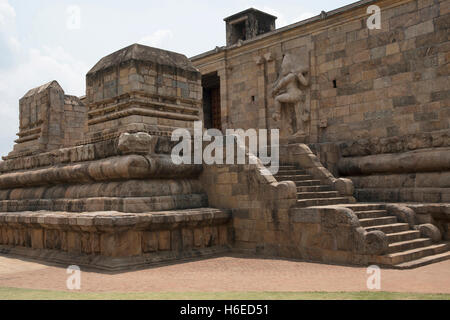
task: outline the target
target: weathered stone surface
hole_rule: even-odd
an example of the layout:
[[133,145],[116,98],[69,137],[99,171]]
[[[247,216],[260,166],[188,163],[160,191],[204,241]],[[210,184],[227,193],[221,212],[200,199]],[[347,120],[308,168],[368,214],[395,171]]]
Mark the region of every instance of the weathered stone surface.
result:
[[[206,244],[195,241],[195,248],[197,255],[209,254],[205,247],[220,251],[228,250],[232,240],[228,231],[231,213],[224,210],[202,208],[194,210],[187,210],[141,214],[128,214],[113,212],[101,212],[77,214],[62,212],[22,212],[14,214],[0,214],[0,249],[17,250],[26,255],[34,250],[34,257],[46,259],[50,257],[58,257],[58,261],[70,258],[72,262],[82,260],[84,256],[90,256],[90,259],[83,264],[105,268],[116,268],[115,259],[124,259],[120,268],[133,266],[133,261],[126,258],[148,256],[141,264],[163,261],[193,255],[194,245],[194,235],[200,233],[202,238],[207,227],[212,239]],[[174,242],[177,234],[182,235],[179,239],[179,246]],[[106,259],[103,263],[99,264],[99,259]],[[38,255],[42,250],[43,256]]]
[[406,173],[442,171],[450,171],[450,148],[435,148],[437,149],[418,150],[400,154],[389,154],[369,156],[357,158],[342,158],[338,165],[340,173],[346,175],[372,174],[375,173]]
[[138,44],[134,44],[101,59],[87,74],[86,102],[89,110],[90,117],[87,123],[86,141],[96,141],[111,137],[116,137],[123,133],[133,131],[135,126],[143,126],[142,131],[155,135],[169,135],[176,128],[193,128],[193,122],[202,118],[200,73],[193,67],[191,63],[184,55]]
[[126,256],[136,256],[140,254],[142,249],[141,246],[141,240],[139,234],[132,232],[123,232],[119,233],[105,234],[101,235],[101,254],[105,256],[113,257]]
[[406,223],[408,223],[410,227],[414,227],[417,223],[416,215],[414,211],[406,206],[402,205],[391,204],[387,204],[386,207],[387,212],[397,217],[398,221]]
[[353,196],[354,191],[354,187],[353,182],[349,179],[339,178],[341,179],[336,179],[334,183],[334,186],[338,192],[342,195],[347,196]]
[[371,155],[389,153],[393,153],[406,152],[411,150],[422,149],[437,147],[450,147],[449,130],[443,130],[431,133],[427,132],[422,132],[404,136],[397,136],[380,139],[375,138],[369,139],[360,139],[355,141],[345,142],[339,144],[340,151],[343,157],[354,157]]
[[386,236],[383,232],[379,231],[372,231],[374,232],[369,232],[366,237],[366,253],[368,254],[377,255],[381,255],[385,253],[386,253],[388,246],[388,241]]
[[116,157],[84,163],[21,172],[17,172],[0,175],[0,188],[8,188],[32,186],[54,185],[60,183],[85,183],[91,181],[97,181],[120,180],[149,178],[194,177],[198,175],[203,168],[199,165],[181,165],[177,166],[173,164],[169,156],[149,157],[134,155]]
[[[403,154],[406,159],[409,151],[449,147],[448,60],[448,37],[446,32],[448,24],[448,6],[439,1],[418,2],[411,0],[387,5],[387,1],[378,1],[383,13],[381,30],[369,30],[364,22],[368,19],[367,4],[354,4],[328,17],[324,16],[325,22],[319,16],[273,32],[269,35],[215,51],[210,51],[192,58],[193,63],[203,75],[215,73],[220,76],[221,102],[221,128],[256,128],[281,129],[295,126],[295,115],[281,120],[278,100],[280,96],[287,98],[301,85],[300,80],[291,83],[286,79],[282,84],[292,83],[289,88],[272,96],[273,85],[283,74],[282,66],[307,56],[306,63],[311,71],[305,102],[298,103],[296,109],[285,103],[282,109],[288,109],[291,115],[299,114],[305,104],[309,104],[311,117],[304,136],[293,142],[314,145],[315,152],[324,166],[333,174],[338,175],[337,162],[341,156],[348,158],[384,154]],[[413,190],[402,190],[390,190],[395,196],[376,197],[379,190],[356,191],[362,201],[424,201],[443,202],[448,201],[447,190],[440,191],[437,197],[432,190],[425,190],[418,187]],[[369,159],[374,166],[380,167],[378,160],[392,166],[381,169],[383,174],[401,172],[409,173],[448,172],[448,159],[432,160],[426,166],[421,159],[404,169],[402,160],[381,157]],[[294,163],[292,152],[280,152],[283,163],[309,164],[311,158],[306,154],[298,154]],[[354,169],[351,163],[345,163],[342,175],[348,175],[347,170]],[[442,149],[442,157],[450,152]],[[348,21],[346,13],[354,18]],[[389,188],[389,183],[382,187]]]
[[435,243],[440,242],[442,239],[442,235],[439,229],[435,226],[431,224],[422,224],[417,227],[423,237],[431,238]]
[[118,150],[124,154],[154,154],[155,152],[156,145],[158,141],[158,137],[153,137],[148,134],[144,132],[134,134],[124,133],[120,136],[118,144]]
[[86,117],[86,108],[77,97],[64,95],[64,91],[55,80],[46,84],[28,91],[20,101],[20,130],[18,134],[19,139],[15,141],[14,151],[3,159],[15,159],[26,155],[37,154],[73,145],[83,137],[83,130]]
[[[255,9],[251,8],[228,17],[224,19],[226,23],[226,37],[228,46],[237,45],[241,45],[242,41],[251,39],[261,34],[275,30],[275,21],[277,17]],[[239,23],[244,26],[243,33],[239,26]]]

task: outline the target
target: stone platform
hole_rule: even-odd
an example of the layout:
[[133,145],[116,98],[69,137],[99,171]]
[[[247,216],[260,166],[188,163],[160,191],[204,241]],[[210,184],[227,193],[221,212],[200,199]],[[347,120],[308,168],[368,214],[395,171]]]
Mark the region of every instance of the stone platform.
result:
[[231,247],[231,211],[207,208],[180,210],[135,214],[120,213],[111,211],[90,213],[44,212],[28,212],[0,213],[0,253],[16,255],[62,264],[84,266],[113,271],[133,268],[228,252]]
[[194,121],[202,119],[200,74],[184,55],[159,49],[135,44],[101,59],[86,76],[87,91],[84,99],[67,96],[56,81],[28,91],[20,101],[20,129],[14,151],[0,163],[0,252],[60,263],[80,265],[109,270],[118,270],[225,252],[231,248],[231,210],[210,208],[207,194],[200,180],[203,165],[174,165],[170,154],[175,143],[170,138],[172,131],[178,128],[192,129]]

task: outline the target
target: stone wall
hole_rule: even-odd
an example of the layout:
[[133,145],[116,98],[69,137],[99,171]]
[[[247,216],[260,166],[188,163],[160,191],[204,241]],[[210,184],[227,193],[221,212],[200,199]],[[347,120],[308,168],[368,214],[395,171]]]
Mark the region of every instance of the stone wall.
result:
[[64,115],[66,127],[64,131],[64,142],[63,146],[68,147],[76,145],[79,141],[83,140],[84,136],[84,131],[87,118],[87,108],[81,101],[78,97],[67,95],[64,98]]
[[20,123],[18,137],[14,149],[5,159],[14,159],[34,154],[42,153],[74,145],[83,138],[83,133],[86,117],[86,108],[77,97],[65,95],[64,91],[55,80],[42,86],[33,89],[27,92],[24,97],[20,99],[19,105],[20,115],[19,113]]
[[446,204],[409,204],[408,207],[412,209],[416,214],[416,219],[419,224],[431,224],[436,226],[440,231],[442,235],[445,240],[450,240],[450,205]]
[[87,74],[86,102],[88,107],[88,119],[86,131],[86,142],[96,141],[117,136],[124,132],[135,132],[142,131],[157,135],[170,135],[175,128],[193,128],[193,122],[202,119],[202,101],[201,76],[184,55],[141,45],[135,44],[101,59]]
[[[225,69],[220,81],[225,81],[227,86],[227,96],[223,98],[222,107],[227,110],[227,117],[223,120],[227,127],[244,128],[262,128],[266,102],[270,117],[275,112],[273,98],[268,94],[279,75],[283,55],[290,54],[298,59],[307,61],[311,68],[311,91],[304,94],[311,96],[311,125],[309,142],[354,141],[363,138],[384,138],[449,129],[448,36],[449,7],[446,1],[359,1],[351,9],[328,13],[327,19],[315,19],[290,27],[280,29],[237,47],[226,48],[217,53],[207,53],[191,59],[203,74]],[[381,6],[382,30],[368,30],[366,23],[369,15],[365,12],[369,4]],[[268,119],[270,127],[280,127],[277,123]]]
[[[398,2],[391,8],[384,8],[385,1],[377,1],[381,8],[382,30],[368,30],[363,20],[357,20],[315,35],[316,49],[320,48],[325,50],[316,53],[318,70],[319,120],[327,119],[327,126],[319,139],[323,141],[349,141],[361,139],[386,138],[449,129],[448,78],[448,54],[449,50],[448,39],[449,8],[445,1],[414,1]],[[337,88],[332,88],[330,80],[336,79]]]
[[[298,104],[309,117],[302,125],[305,132],[301,142],[309,143],[325,166],[335,174],[339,174],[338,163],[341,157],[352,157],[372,154],[399,153],[420,149],[444,147],[448,146],[450,122],[449,83],[449,40],[450,6],[446,0],[380,0],[376,1],[362,1],[260,36],[239,45],[221,48],[192,58],[193,63],[204,74],[218,72],[221,82],[222,128],[281,128],[283,139],[295,132],[293,105],[284,103],[279,111],[274,99],[273,88],[282,77],[283,63],[288,55],[293,62],[292,72],[307,64],[305,77],[309,76],[309,85],[301,89],[303,97]],[[366,9],[373,3],[381,8],[381,30],[369,30],[366,23],[369,16]],[[391,197],[387,196],[376,200],[393,201],[420,201],[420,198]],[[437,165],[432,170],[436,172],[447,170]],[[396,172],[388,170],[385,174]]]

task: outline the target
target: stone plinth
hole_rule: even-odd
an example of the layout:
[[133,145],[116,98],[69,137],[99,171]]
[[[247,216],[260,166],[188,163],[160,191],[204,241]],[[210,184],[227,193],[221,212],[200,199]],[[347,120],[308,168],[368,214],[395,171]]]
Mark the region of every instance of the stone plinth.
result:
[[165,262],[228,252],[232,242],[230,220],[231,222],[231,211],[206,208],[191,210],[156,212],[148,212],[144,214],[136,214],[113,212],[101,212],[77,214],[64,212],[32,212],[0,213],[0,253],[17,255],[42,260],[66,264],[74,264],[115,271]]
[[90,142],[111,138],[126,132],[145,132],[155,135],[168,135],[176,128],[192,128],[194,121],[202,120],[202,99],[201,76],[184,55],[141,45],[135,44],[116,52],[100,60],[87,74],[87,89],[88,119],[86,137]]

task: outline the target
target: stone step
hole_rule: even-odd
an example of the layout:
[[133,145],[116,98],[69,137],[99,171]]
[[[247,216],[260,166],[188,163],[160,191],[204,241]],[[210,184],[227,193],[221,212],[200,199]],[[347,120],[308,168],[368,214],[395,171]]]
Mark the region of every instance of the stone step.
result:
[[387,234],[388,242],[391,243],[400,242],[417,239],[420,238],[420,231],[414,230],[407,230],[409,231],[404,231],[396,233],[393,233]]
[[390,265],[392,266],[397,265],[414,260],[418,260],[427,256],[441,254],[447,251],[448,247],[447,243],[438,244],[429,246],[396,253],[393,253],[377,257],[378,263],[385,265]]
[[390,225],[394,224],[398,222],[396,217],[392,216],[387,216],[389,217],[370,218],[366,219],[361,219],[359,220],[362,227],[380,226],[385,225]]
[[327,198],[323,199],[323,198],[312,199],[308,199],[298,200],[297,203],[297,207],[321,206],[349,203],[349,199],[344,197],[339,197],[337,198]]
[[297,191],[300,192],[318,192],[333,191],[331,186],[327,185],[320,185],[318,186],[309,186],[297,187]]
[[280,165],[279,168],[281,170],[287,170],[294,169],[298,169],[298,167],[297,166],[287,165]]
[[449,260],[450,258],[450,251],[434,255],[427,256],[419,259],[413,260],[395,265],[393,267],[397,269],[410,269],[420,267],[434,263],[443,262],[441,261]]
[[388,216],[387,211],[385,210],[372,210],[370,211],[358,211],[354,212],[358,217],[360,219],[379,218]]
[[298,200],[299,199],[308,199],[327,198],[334,198],[339,197],[339,193],[336,191],[327,191],[325,192],[303,192],[297,193]]
[[297,187],[306,186],[319,186],[321,185],[321,181],[319,180],[306,180],[302,181],[294,181]]
[[360,212],[365,211],[381,210],[385,210],[385,205],[383,204],[365,204],[357,203],[359,204],[355,204],[346,206],[344,206],[354,211]]
[[432,240],[429,238],[417,238],[419,239],[410,240],[399,242],[397,242],[389,244],[388,254],[389,253],[396,253],[400,252],[428,246],[432,245]]
[[305,170],[295,169],[284,169],[282,170],[280,169],[277,174],[277,176],[294,175],[303,175],[307,174]]
[[381,225],[375,226],[365,227],[366,232],[374,231],[378,230],[384,232],[385,234],[396,233],[409,230],[409,225],[406,223],[394,223],[396,224]]
[[298,181],[302,181],[309,180],[313,179],[313,177],[309,175],[277,175],[274,177],[278,180],[276,181],[294,181],[294,182]]

